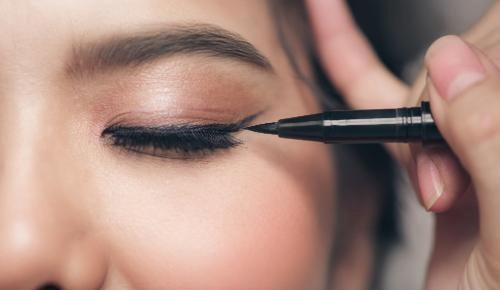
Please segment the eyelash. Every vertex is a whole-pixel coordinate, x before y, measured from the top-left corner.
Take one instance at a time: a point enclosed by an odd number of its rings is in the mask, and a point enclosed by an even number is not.
[[[208,156],[216,151],[220,150],[233,148],[241,144],[241,141],[234,137],[234,133],[240,130],[244,127],[242,123],[234,124],[219,124],[197,125],[178,125],[155,127],[125,126],[118,125],[110,127],[103,131],[102,136],[110,139],[112,145],[123,148],[132,152],[159,157],[177,159],[200,159]]]

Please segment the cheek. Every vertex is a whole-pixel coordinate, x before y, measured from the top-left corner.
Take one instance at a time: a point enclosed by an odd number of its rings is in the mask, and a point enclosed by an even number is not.
[[[304,160],[288,158],[288,163],[279,164],[251,153],[245,153],[236,164],[230,160],[207,165],[193,166],[176,171],[167,168],[164,173],[149,173],[140,178],[130,180],[130,176],[138,176],[138,169],[115,176],[112,190],[108,186],[100,211],[104,216],[100,225],[108,242],[113,266],[132,286],[152,289],[241,289],[312,289],[321,288],[326,274],[331,237],[332,221],[324,221],[325,217],[331,218],[333,206],[330,184],[318,184],[321,164],[329,168],[325,152],[306,150],[315,153],[305,157],[313,172],[298,172],[289,166],[304,165]]]

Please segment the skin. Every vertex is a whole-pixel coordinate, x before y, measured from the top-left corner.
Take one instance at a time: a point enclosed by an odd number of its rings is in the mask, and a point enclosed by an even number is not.
[[[500,236],[498,228],[499,215],[498,174],[500,135],[500,121],[498,115],[500,88],[500,44],[498,40],[500,25],[500,2],[494,2],[489,11],[476,25],[461,37],[447,36],[437,41],[430,48],[426,56],[426,70],[413,87],[408,87],[388,72],[357,28],[343,0],[307,0],[309,10],[315,29],[317,43],[323,62],[333,81],[342,92],[351,106],[356,108],[379,107],[395,107],[418,104],[421,99],[429,99],[436,122],[450,148],[424,148],[420,146],[390,145],[386,147],[407,169],[423,206],[429,211],[437,213],[434,245],[424,289],[500,289]]]
[[[0,12],[0,170],[0,289],[36,289],[49,283],[68,289],[325,289],[330,276],[329,257],[333,242],[335,195],[331,152],[326,146],[314,143],[290,141],[244,132],[236,134],[244,145],[191,160],[165,159],[143,155],[114,147],[101,138],[100,134],[110,122],[120,116],[122,122],[140,125],[182,122],[233,122],[262,111],[255,123],[270,121],[287,116],[317,112],[319,107],[305,85],[297,81],[272,29],[273,24],[264,1],[208,1],[126,0],[117,5],[116,1],[58,1],[0,1]],[[242,62],[203,56],[178,56],[165,58],[131,72],[118,70],[85,78],[70,78],[65,69],[75,45],[99,41],[106,37],[168,24],[187,22],[210,23],[239,34],[270,60],[276,73],[270,75]]]

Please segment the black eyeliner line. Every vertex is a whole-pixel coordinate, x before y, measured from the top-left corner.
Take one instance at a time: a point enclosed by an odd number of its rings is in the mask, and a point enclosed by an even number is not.
[[[105,137],[116,133],[125,129],[132,131],[131,129],[152,134],[166,133],[172,135],[176,134],[183,135],[187,133],[198,132],[225,134],[235,133],[241,131],[245,128],[257,117],[262,113],[259,112],[234,123],[222,123],[200,124],[193,124],[185,123],[151,127],[145,126],[126,126],[118,124],[108,127],[101,133],[101,137]]]

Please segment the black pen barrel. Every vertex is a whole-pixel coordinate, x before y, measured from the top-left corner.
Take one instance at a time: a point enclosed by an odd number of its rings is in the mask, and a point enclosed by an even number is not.
[[[443,139],[436,126],[432,117],[429,104],[428,102],[422,102],[421,107],[390,109],[360,110],[340,110],[311,115],[280,120],[278,124],[278,135],[281,137],[306,140],[321,141],[328,143],[369,143],[392,142],[413,142],[436,143],[443,142]]]

